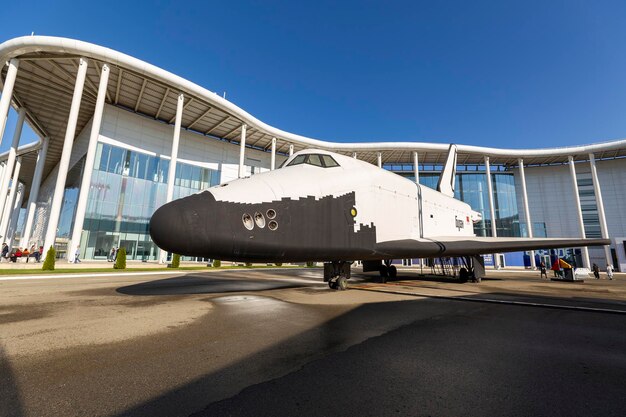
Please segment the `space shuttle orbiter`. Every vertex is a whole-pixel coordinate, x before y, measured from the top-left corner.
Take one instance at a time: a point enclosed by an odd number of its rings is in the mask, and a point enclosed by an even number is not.
[[[323,150],[306,150],[293,154],[279,169],[232,181],[165,204],[153,214],[150,224],[150,233],[154,242],[162,249],[183,255],[233,261],[266,263],[315,261],[325,263],[325,278],[332,288],[345,288],[351,261],[363,260],[364,270],[379,270],[383,276],[395,274],[395,267],[389,265],[393,259],[459,256],[468,260],[468,267],[472,270],[471,261],[481,254],[564,247],[607,245],[610,241],[603,239],[502,238],[475,237],[473,223],[481,219],[481,215],[465,203],[454,198],[454,175],[456,164],[456,147],[452,145],[436,191],[360,160]]]

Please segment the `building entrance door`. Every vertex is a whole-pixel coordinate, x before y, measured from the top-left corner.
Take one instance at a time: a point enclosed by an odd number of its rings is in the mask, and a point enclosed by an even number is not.
[[[137,240],[121,240],[120,243],[120,248],[123,247],[126,249],[126,253],[127,259],[132,260],[136,259],[137,244]]]

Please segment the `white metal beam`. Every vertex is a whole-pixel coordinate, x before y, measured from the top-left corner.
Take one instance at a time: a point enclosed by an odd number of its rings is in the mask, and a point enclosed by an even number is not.
[[[602,238],[609,239],[609,235],[604,206],[604,202],[602,197],[601,188],[598,177],[595,157],[592,152],[589,156],[593,185],[601,230]],[[613,265],[613,263],[609,244],[604,246],[606,261],[606,265]]]
[[[162,110],[163,107],[168,97],[170,92],[170,88],[168,87],[165,92],[162,99],[154,119],[158,119]]]
[[[585,239],[586,237],[579,194],[575,165],[573,156],[569,156],[568,159],[569,161],[570,175],[572,183],[572,197],[573,197],[577,214],[577,217],[581,238]],[[591,266],[589,256],[588,247],[582,247],[583,267],[590,268]]]
[[[120,67],[119,69],[116,87],[115,100],[115,104],[118,104],[119,100],[119,96],[120,88],[122,83],[123,75],[123,69]]]
[[[46,251],[53,247],[56,239],[57,229],[64,193],[72,147],[74,141],[77,121],[79,114],[82,96],[88,64],[87,59],[81,57],[78,73],[76,79],[75,87],[66,130],[62,154],[59,164],[58,173],[55,185],[55,189],[49,213],[48,226],[44,243],[44,250]]]
[[[219,122],[203,134],[208,135],[223,124],[231,118],[231,116],[226,116]]]
[[[193,121],[187,127],[187,129],[191,129],[193,126],[194,125],[204,118],[207,115],[211,112],[212,108],[213,107],[209,107],[204,113]]]
[[[148,80],[144,79],[138,96],[134,110],[136,113],[140,105],[145,89]]]
[[[68,261],[74,261],[76,253],[79,247],[82,236],[83,228],[94,165],[98,140],[100,131],[110,71],[108,65],[103,65],[101,72],[97,98],[86,156],[78,199],[76,206],[76,210],[73,229],[68,254]]]
[[[533,234],[532,221],[530,215],[526,183],[524,166],[524,162],[522,158],[518,158],[518,162],[520,177],[522,188],[522,192],[524,211],[526,221],[528,237],[533,239]],[[530,253],[530,265],[533,270],[536,269],[535,251],[531,250]]]

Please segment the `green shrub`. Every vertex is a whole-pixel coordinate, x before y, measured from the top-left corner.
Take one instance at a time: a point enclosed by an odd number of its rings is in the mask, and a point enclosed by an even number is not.
[[[42,268],[42,270],[55,270],[56,251],[52,245],[48,251],[47,251],[45,259]]]
[[[114,266],[114,269],[126,269],[126,251],[124,247],[118,249],[117,256]]]
[[[178,254],[173,254],[172,258],[171,267],[172,268],[179,268],[180,264],[180,255]]]
[[[306,262],[306,266],[309,268],[311,268],[315,266],[315,262]]]
[[[282,266],[282,263],[275,263],[275,266],[280,267]]]
[[[214,260],[212,266],[213,264],[213,267],[217,268],[221,267],[221,261],[219,260]]]
[[[252,263],[246,262],[245,265],[247,267],[252,267]]]

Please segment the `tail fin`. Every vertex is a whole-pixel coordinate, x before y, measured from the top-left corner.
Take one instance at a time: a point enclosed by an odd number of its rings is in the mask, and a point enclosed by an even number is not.
[[[457,155],[457,148],[455,144],[450,144],[449,150],[445,165],[440,176],[439,181],[437,186],[437,190],[443,194],[454,198],[455,180],[456,169]]]

